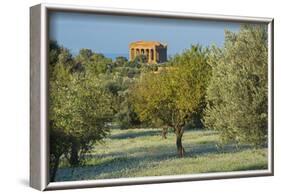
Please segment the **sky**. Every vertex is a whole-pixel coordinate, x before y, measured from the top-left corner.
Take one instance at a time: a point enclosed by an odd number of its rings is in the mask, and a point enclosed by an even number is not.
[[[209,46],[214,44],[220,47],[224,44],[224,33],[225,29],[232,31],[238,31],[240,27],[240,23],[228,22],[223,22],[181,19],[153,18],[137,16],[127,16],[105,15],[65,12],[53,12],[50,14],[49,33],[50,40],[55,40],[61,45],[69,49],[75,56],[81,48],[88,48],[98,53],[102,53],[107,56],[118,55],[128,55],[129,43],[140,40],[149,41],[157,41],[168,44],[168,56],[171,56],[177,53],[181,53],[185,49],[189,48],[193,44],[199,44],[205,46]]]

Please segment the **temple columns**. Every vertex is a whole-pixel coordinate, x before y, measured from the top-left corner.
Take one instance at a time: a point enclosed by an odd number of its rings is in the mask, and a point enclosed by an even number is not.
[[[145,55],[147,58],[148,63],[155,63],[159,60],[157,55],[157,51],[156,48],[151,48],[139,47],[135,47],[130,50],[130,59],[133,60],[134,60],[134,58],[140,55]]]
[[[157,62],[158,58],[157,60],[157,53],[155,48],[154,51],[154,62]]]

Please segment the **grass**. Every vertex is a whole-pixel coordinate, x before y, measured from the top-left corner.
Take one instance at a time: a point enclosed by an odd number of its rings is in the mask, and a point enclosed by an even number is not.
[[[247,145],[242,145],[238,150],[235,145],[230,144],[226,145],[222,148],[217,147],[219,140],[218,134],[213,131],[202,130],[186,131],[183,138],[183,144],[186,151],[186,155],[183,159],[177,157],[175,141],[175,136],[172,132],[167,135],[167,139],[161,138],[161,129],[136,129],[122,130],[114,129],[104,143],[97,145],[88,156],[88,159],[83,167],[71,168],[62,163],[57,173],[56,181],[86,180],[133,177],[192,174],[201,173],[239,171],[246,170],[267,169],[267,148],[255,149]]]

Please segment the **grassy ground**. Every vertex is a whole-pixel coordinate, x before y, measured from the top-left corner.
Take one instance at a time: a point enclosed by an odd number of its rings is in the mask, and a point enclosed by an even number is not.
[[[102,144],[97,145],[90,154],[88,160],[84,166],[75,168],[70,168],[63,164],[61,164],[56,177],[56,181],[84,180],[95,179],[102,179],[128,177],[157,176],[166,175],[194,174],[195,173],[221,172],[261,169],[267,169],[267,148],[254,149],[249,146],[245,145],[238,149],[233,145],[229,144],[221,148],[217,148],[218,140],[218,135],[214,131],[198,130],[184,132],[183,143],[187,155],[183,158],[178,158],[176,153],[175,136],[171,131],[167,136],[167,140],[162,138],[160,129],[131,129],[129,130],[112,130],[110,137]]]

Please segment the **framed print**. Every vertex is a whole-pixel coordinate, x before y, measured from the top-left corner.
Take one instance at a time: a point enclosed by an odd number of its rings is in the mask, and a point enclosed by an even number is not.
[[[46,4],[40,4],[30,8],[30,104],[30,186],[39,190],[47,190],[139,184],[162,183],[181,181],[268,176],[273,176],[273,19],[249,17],[118,9]]]

